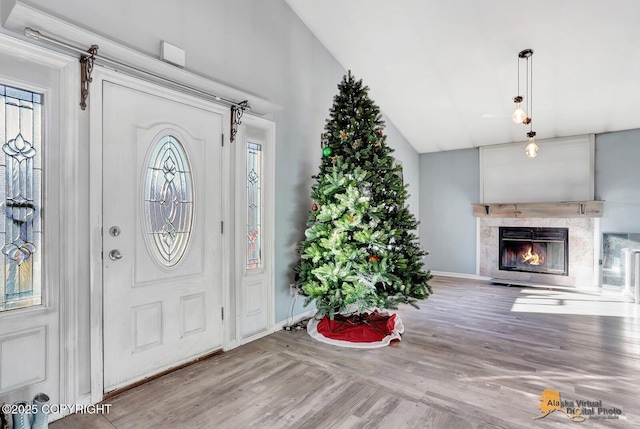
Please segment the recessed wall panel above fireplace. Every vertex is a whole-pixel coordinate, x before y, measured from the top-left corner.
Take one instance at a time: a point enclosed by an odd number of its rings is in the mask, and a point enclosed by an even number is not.
[[[594,172],[595,144],[593,135],[583,135],[571,137],[543,140],[536,140],[541,150],[536,158],[525,157],[523,143],[484,146],[479,149],[480,203],[562,202],[560,201],[587,201],[594,200]]]

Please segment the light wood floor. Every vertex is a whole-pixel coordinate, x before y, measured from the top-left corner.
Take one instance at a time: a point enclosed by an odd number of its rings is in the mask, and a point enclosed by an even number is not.
[[[581,302],[589,302],[588,311],[598,307],[592,295],[501,286],[470,280],[437,278],[432,281],[434,295],[422,303],[420,310],[404,306],[399,312],[406,328],[402,341],[381,349],[362,350],[340,348],[316,342],[305,332],[282,331],[160,378],[110,399],[111,413],[102,416],[74,415],[51,424],[50,429],[207,428],[492,428],[640,428],[640,324],[638,307],[615,299],[599,298],[612,316],[576,314]],[[622,417],[617,420],[589,420],[576,424],[558,410],[537,421],[539,397],[544,389],[558,390],[565,401],[601,400],[604,407],[622,409]],[[563,314],[563,307],[571,309],[568,314]]]

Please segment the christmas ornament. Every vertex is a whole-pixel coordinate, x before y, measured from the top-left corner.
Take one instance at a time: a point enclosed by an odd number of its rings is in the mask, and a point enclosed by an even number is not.
[[[384,134],[384,132],[381,128],[379,131],[378,129],[378,134],[381,136],[385,135]]]
[[[344,140],[345,139],[347,138],[347,133],[343,130],[341,130],[340,133],[340,139]]]
[[[334,164],[336,164],[339,158],[339,156],[337,155],[333,155],[335,156],[331,157],[333,165]]]
[[[318,205],[315,203],[313,203],[312,207],[312,211],[317,211],[318,209]]]
[[[323,155],[327,157],[331,156],[333,152],[331,147],[327,146],[323,148]]]
[[[373,255],[369,258],[369,262],[374,262],[378,261],[379,258],[375,255]]]

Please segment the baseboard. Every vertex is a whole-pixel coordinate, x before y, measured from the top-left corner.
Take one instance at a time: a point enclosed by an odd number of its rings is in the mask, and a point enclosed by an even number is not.
[[[302,313],[298,314],[288,319],[278,322],[274,325],[273,332],[281,331],[285,326],[292,325],[299,322],[299,321],[307,319],[315,316],[317,309],[313,309]]]
[[[432,269],[431,274],[435,276],[449,277],[469,279],[476,280],[487,281],[491,280],[491,277],[480,276],[473,274],[459,273],[439,271],[433,271]]]

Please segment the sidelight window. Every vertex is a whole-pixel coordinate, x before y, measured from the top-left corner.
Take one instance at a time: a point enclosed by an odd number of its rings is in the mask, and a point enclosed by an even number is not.
[[[247,224],[246,228],[247,236],[247,269],[254,269],[262,266],[261,245],[262,233],[261,235],[262,213],[262,145],[248,141],[247,146],[247,168],[246,172],[247,194]]]
[[[0,279],[0,311],[34,306],[42,303],[41,271],[42,239],[41,209],[42,199],[42,172],[41,161],[43,98],[41,94],[0,84],[0,144],[2,148],[0,155],[0,202],[2,209],[0,216],[0,241],[2,261]]]

